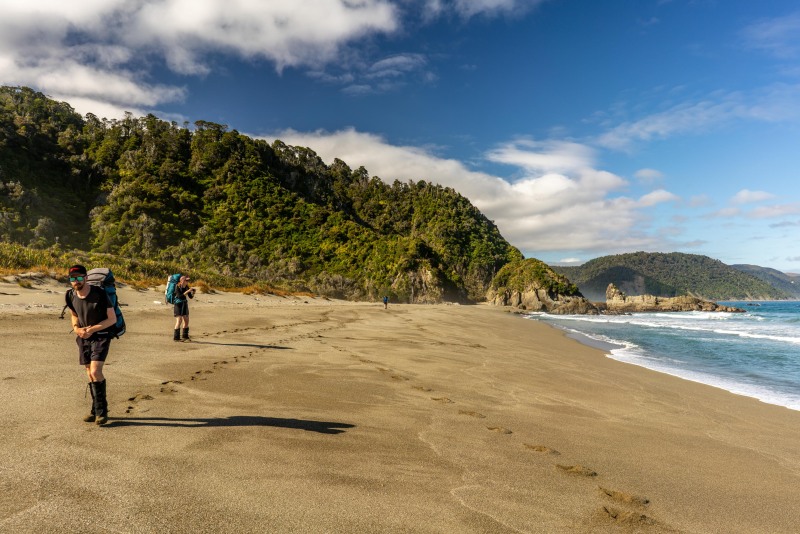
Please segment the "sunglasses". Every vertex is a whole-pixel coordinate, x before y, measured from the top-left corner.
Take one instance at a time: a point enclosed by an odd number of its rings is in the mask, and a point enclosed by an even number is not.
[[[70,282],[82,282],[86,279],[85,278],[84,276],[78,276],[74,277],[70,276],[69,279]]]

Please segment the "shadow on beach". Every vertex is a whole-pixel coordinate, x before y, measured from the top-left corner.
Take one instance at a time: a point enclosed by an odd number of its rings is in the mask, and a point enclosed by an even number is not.
[[[295,419],[253,416],[232,416],[223,418],[176,418],[154,417],[111,418],[104,427],[143,426],[190,428],[229,427],[264,426],[297,429],[325,434],[338,434],[346,431],[343,429],[355,428],[354,424]]]
[[[291,350],[291,347],[278,346],[272,345],[251,344],[245,343],[225,343],[205,341],[200,341],[192,340],[190,344],[203,344],[224,346],[247,347],[262,349]]]

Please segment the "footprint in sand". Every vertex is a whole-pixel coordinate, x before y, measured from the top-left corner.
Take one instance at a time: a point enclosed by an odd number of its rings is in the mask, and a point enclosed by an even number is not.
[[[602,494],[616,501],[628,504],[632,504],[638,506],[645,506],[650,502],[647,498],[636,496],[626,492],[622,492],[601,487],[597,487]]]
[[[398,375],[392,375],[391,378],[395,380],[402,381],[408,381],[409,379],[409,378]]]
[[[543,445],[524,444],[525,447],[536,452],[552,455],[556,456],[561,454],[556,450],[551,448]]]
[[[434,389],[423,386],[412,386],[412,388],[417,390],[425,392],[429,392],[434,391],[432,390]]]
[[[501,434],[512,434],[512,431],[503,427],[487,427],[488,430]]]
[[[486,418],[486,416],[485,415],[478,412],[465,410],[459,410],[459,414],[471,416],[477,418]]]
[[[596,472],[589,468],[581,465],[568,465],[556,464],[556,468],[568,474],[582,476],[587,477],[591,477],[598,476]]]
[[[125,413],[130,413],[136,408],[136,404],[141,400],[151,400],[155,399],[149,394],[137,394],[127,399],[128,401],[134,404],[128,406]],[[147,409],[142,411],[148,411]]]
[[[433,400],[440,403],[447,404],[453,403],[455,402],[446,397],[431,397],[431,400]]]
[[[641,513],[620,510],[610,507],[604,506],[599,510],[599,514],[603,517],[617,524],[633,527],[638,527],[648,525],[650,526],[658,524],[655,520]]]

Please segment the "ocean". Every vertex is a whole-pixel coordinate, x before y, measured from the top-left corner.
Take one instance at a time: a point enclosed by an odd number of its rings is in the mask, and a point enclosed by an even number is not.
[[[733,393],[756,398],[764,402],[800,411],[800,301],[760,301],[756,302],[720,302],[745,309],[747,313],[689,312],[639,313],[628,315],[577,315],[561,316],[538,313],[527,314],[527,318],[548,323],[568,331],[571,337],[606,351],[613,359],[724,389]]]

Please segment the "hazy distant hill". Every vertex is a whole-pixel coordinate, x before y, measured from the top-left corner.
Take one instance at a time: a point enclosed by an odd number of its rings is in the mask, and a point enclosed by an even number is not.
[[[800,275],[785,273],[774,269],[762,267],[754,265],[740,264],[732,265],[733,268],[752,275],[768,283],[774,287],[790,295],[794,298],[800,298]]]
[[[137,259],[159,260],[226,275],[232,273],[294,289],[307,289],[330,296],[359,299],[386,295],[400,301],[483,300],[493,275],[507,262],[523,258],[500,234],[498,228],[457,191],[423,181],[387,184],[362,167],[355,170],[339,159],[327,166],[311,149],[253,139],[220,125],[197,120],[193,129],[151,116],[109,120],[77,115],[70,106],[24,87],[0,87],[0,240],[41,248],[55,245]]]
[[[711,300],[736,300],[781,299],[791,298],[792,294],[743,271],[706,256],[677,253],[655,253],[638,252],[633,253],[599,257],[577,267],[552,266],[554,270],[567,276],[589,300],[605,301],[605,293],[609,283],[613,283],[627,295],[648,294],[669,297],[688,295]]]

